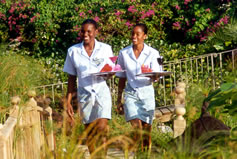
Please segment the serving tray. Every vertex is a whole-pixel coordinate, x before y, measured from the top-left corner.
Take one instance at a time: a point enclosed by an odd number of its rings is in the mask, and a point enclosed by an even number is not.
[[[163,76],[167,76],[172,74],[172,72],[164,71],[162,72],[149,72],[138,74],[135,76],[144,77],[150,77]]]

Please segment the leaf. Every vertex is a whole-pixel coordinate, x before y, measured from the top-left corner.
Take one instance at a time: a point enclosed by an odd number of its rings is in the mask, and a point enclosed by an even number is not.
[[[230,110],[229,113],[231,116],[235,116],[237,113],[237,107],[235,107],[235,109]]]
[[[233,43],[230,41],[226,41],[225,43],[225,47],[226,45],[227,47]]]
[[[221,92],[221,89],[218,89],[213,92],[209,93],[208,97],[203,101],[210,101],[211,99],[212,98],[216,95]]]
[[[208,110],[210,110],[214,108],[222,106],[226,104],[226,100],[222,98],[218,98],[215,100],[211,101],[208,107]]]
[[[224,47],[221,45],[213,45],[214,48],[219,51],[222,50],[224,50]]]
[[[221,90],[222,91],[226,91],[231,89],[237,87],[237,85],[233,83],[226,83],[222,84],[220,88]]]

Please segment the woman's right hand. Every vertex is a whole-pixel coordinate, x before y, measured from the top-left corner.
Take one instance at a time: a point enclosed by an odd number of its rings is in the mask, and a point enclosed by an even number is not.
[[[72,120],[74,121],[74,113],[73,108],[71,104],[67,104],[67,113]]]
[[[122,103],[121,102],[117,104],[116,112],[120,115],[123,115],[124,113],[124,108]]]

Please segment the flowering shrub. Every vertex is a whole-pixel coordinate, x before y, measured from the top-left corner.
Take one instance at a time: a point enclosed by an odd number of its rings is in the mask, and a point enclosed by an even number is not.
[[[120,0],[101,1],[97,0],[83,0],[79,2],[75,0],[50,0],[46,1],[28,0],[16,0],[12,1],[0,0],[0,42],[18,42],[20,48],[27,49],[29,54],[38,58],[55,71],[57,76],[61,76],[59,72],[63,64],[66,54],[67,48],[76,43],[80,42],[80,27],[82,22],[87,18],[91,18],[98,22],[99,26],[99,34],[97,39],[111,45],[115,54],[118,55],[119,50],[130,44],[131,30],[135,23],[145,23],[148,27],[148,38],[145,42],[153,47],[157,48],[165,58],[167,60],[171,60],[178,58],[188,57],[212,51],[216,48],[205,46],[205,42],[208,37],[218,29],[227,24],[235,8],[235,2],[230,0],[215,1],[209,0],[204,3],[200,0],[184,0],[180,1],[176,0]]]
[[[169,7],[173,8],[173,15],[172,20],[168,23],[167,27],[170,31],[170,35],[178,35],[175,37],[171,36],[172,40],[178,42],[194,43],[203,42],[207,40],[209,34],[214,32],[221,27],[225,25],[229,22],[229,16],[235,9],[230,7],[232,6],[231,0],[213,1],[209,0],[204,3],[200,0],[192,1],[194,0],[186,0],[182,1],[172,0]]]

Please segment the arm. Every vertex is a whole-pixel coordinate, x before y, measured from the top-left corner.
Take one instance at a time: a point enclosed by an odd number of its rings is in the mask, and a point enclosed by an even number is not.
[[[122,94],[125,87],[126,82],[126,78],[119,78],[118,90],[118,94],[117,98],[118,96],[117,101],[117,110],[116,110],[119,114],[123,114],[123,108],[121,100],[122,100]]]
[[[78,77],[71,75],[69,75],[68,78],[68,85],[67,100],[67,112],[70,117],[70,118],[74,119],[73,116],[74,114],[72,105],[71,105],[73,93],[76,88],[76,78]]]

